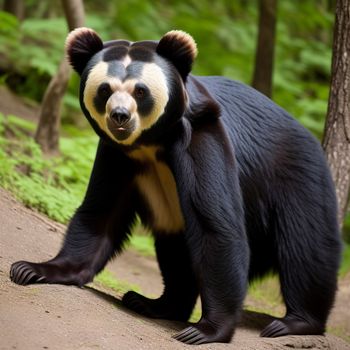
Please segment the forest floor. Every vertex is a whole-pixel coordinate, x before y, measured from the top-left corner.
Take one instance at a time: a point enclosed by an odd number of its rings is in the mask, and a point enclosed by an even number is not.
[[[148,319],[140,316],[124,308],[120,303],[121,295],[101,284],[93,283],[84,288],[56,285],[42,285],[20,286],[11,282],[9,278],[10,264],[18,260],[43,261],[51,258],[57,253],[62,241],[65,227],[50,220],[44,216],[26,208],[15,200],[8,192],[0,188],[0,349],[23,349],[27,350],[48,349],[137,349],[184,349],[189,347],[171,338],[171,336],[186,325],[182,323]],[[341,350],[350,349],[350,344],[331,334],[324,336],[291,336],[272,339],[259,337],[260,330],[271,321],[271,317],[260,313],[245,311],[240,325],[231,344],[219,344],[201,345],[200,349],[238,349],[242,350],[287,349],[328,349]],[[147,295],[159,295],[163,287],[155,259],[128,250],[106,267],[121,280],[134,286]],[[337,301],[328,325],[333,329],[341,329],[350,334],[349,314],[350,296],[350,275],[340,282]]]
[[[10,264],[18,260],[43,261],[53,257],[57,252],[62,242],[65,227],[32,210],[26,208],[14,199],[12,195],[0,188],[0,349],[65,349],[137,349],[181,349],[192,348],[174,340],[171,336],[187,325],[182,323],[144,318],[124,308],[121,304],[121,294],[103,284],[94,282],[83,288],[55,285],[34,285],[25,287],[16,285],[9,280]],[[285,349],[328,349],[341,350],[350,349],[350,273],[340,280],[337,300],[328,325],[331,332],[324,336],[295,336],[272,339],[259,337],[259,332],[271,321],[271,317],[265,314],[248,311],[243,312],[242,321],[231,344],[220,344],[202,345],[198,349],[236,349],[244,350]],[[130,286],[149,296],[155,297],[162,292],[162,283],[157,264],[154,258],[144,256],[132,250],[128,250],[107,266],[108,271],[125,286]],[[0,87],[0,112],[24,117],[33,121],[37,120],[38,109]],[[277,303],[269,307],[260,300],[248,297],[245,303],[252,310],[265,310],[277,314],[283,312],[281,305]],[[341,336],[346,342],[335,335]]]

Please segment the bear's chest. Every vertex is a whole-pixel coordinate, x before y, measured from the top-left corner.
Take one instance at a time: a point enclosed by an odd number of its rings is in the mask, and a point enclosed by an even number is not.
[[[158,160],[156,156],[157,148],[153,147],[145,147],[130,154],[130,156],[140,162],[142,169],[135,177],[134,181],[137,189],[146,207],[147,217],[147,223],[151,228],[157,232],[170,233],[176,233],[184,230],[184,220],[179,200],[175,179],[169,167],[165,162]]]

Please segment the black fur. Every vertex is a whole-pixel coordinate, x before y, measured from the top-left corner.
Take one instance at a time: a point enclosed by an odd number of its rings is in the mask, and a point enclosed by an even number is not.
[[[94,105],[97,111],[101,113],[104,113],[105,111],[106,102],[111,95],[112,94],[112,90],[109,84],[105,82],[99,86],[97,90],[97,94],[94,98]]]
[[[152,96],[148,88],[145,84],[141,83],[137,83],[135,86],[134,96],[137,103],[137,107],[138,111],[141,116],[147,116],[152,110],[155,104],[154,98]],[[141,97],[137,95],[137,90],[140,89],[143,91],[142,97]]]
[[[121,45],[117,45],[115,46],[111,46],[111,47],[106,49],[103,56],[103,60],[107,62],[112,61],[120,60],[126,56],[129,50],[129,46]]]
[[[81,74],[86,67],[88,62],[94,54],[102,50],[103,46],[103,42],[96,33],[91,30],[85,30],[83,35],[78,35],[73,37],[67,44],[67,53],[69,61],[73,68],[80,74]]]
[[[123,246],[136,214],[154,231],[157,256],[165,287],[160,299],[151,300],[133,292],[127,292],[122,302],[131,309],[149,317],[188,320],[199,294],[202,302],[202,319],[175,336],[180,341],[191,344],[230,341],[239,317],[249,281],[273,271],[279,274],[282,294],[287,308],[286,317],[274,321],[263,330],[262,335],[272,337],[290,334],[322,334],[335,296],[341,247],[336,211],[336,198],[330,174],[320,145],[308,132],[282,109],[260,93],[242,84],[220,77],[201,77],[187,76],[185,69],[180,72],[182,83],[175,69],[155,54],[154,59],[168,74],[167,79],[171,82],[169,102],[164,114],[154,126],[142,134],[131,147],[114,144],[97,126],[82,103],[83,110],[101,137],[92,174],[85,198],[69,225],[63,246],[57,257],[45,263],[16,262],[11,268],[11,280],[20,284],[44,282],[82,285],[90,281]],[[155,229],[151,210],[133,183],[136,176],[147,171],[147,163],[129,157],[131,151],[142,145],[160,146],[156,159],[168,165],[174,175],[185,224],[183,232],[165,233]],[[93,58],[82,74],[82,92],[90,68],[98,58]],[[146,51],[156,43],[147,42]],[[182,90],[186,80],[186,93]]]
[[[182,37],[179,38],[175,33],[175,35],[170,32],[162,37],[155,51],[161,56],[167,59],[172,62],[177,69],[181,76],[185,82],[187,76],[190,72],[192,67],[193,62],[195,58],[195,54],[193,51],[192,43],[187,42],[186,38]]]

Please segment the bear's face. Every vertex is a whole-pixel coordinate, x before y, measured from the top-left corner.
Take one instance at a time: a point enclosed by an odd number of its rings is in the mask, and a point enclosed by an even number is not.
[[[192,63],[196,55],[196,46],[192,38],[184,32],[174,31],[167,33],[159,42],[143,41],[134,43],[120,40],[103,43],[94,31],[87,28],[78,28],[69,34],[66,46],[69,59],[73,67],[81,76],[80,102],[84,112],[99,134],[106,135],[113,141],[123,145],[133,145],[145,132],[149,132],[162,120],[168,128],[183,115],[187,101],[184,83],[191,69]]]

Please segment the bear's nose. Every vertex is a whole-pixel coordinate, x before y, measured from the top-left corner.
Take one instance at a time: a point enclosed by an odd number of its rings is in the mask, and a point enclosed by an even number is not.
[[[117,107],[113,109],[110,114],[110,118],[119,126],[121,126],[127,123],[130,119],[131,118],[130,113],[125,107]]]

